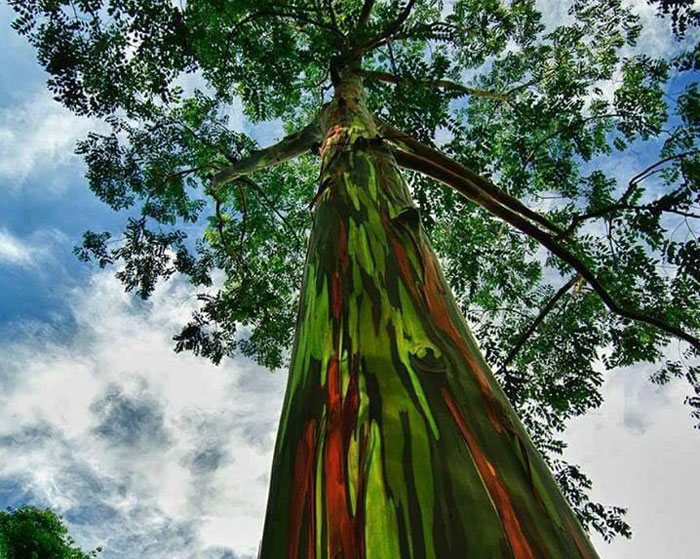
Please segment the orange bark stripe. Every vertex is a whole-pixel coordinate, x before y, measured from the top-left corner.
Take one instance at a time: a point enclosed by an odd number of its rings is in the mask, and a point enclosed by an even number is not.
[[[490,393],[491,389],[489,382],[455,326],[450,316],[447,306],[445,293],[440,293],[440,283],[435,265],[432,259],[429,255],[421,254],[425,269],[425,292],[426,300],[431,316],[438,326],[445,332],[449,334],[469,363],[476,374],[481,389]]]
[[[394,235],[390,233],[389,237],[399,268],[399,272],[405,284],[415,297],[417,294],[415,283],[410,270],[410,263],[406,251],[400,242],[396,239]],[[385,228],[389,231],[386,217],[384,216]]]
[[[293,484],[291,499],[290,529],[288,557],[294,559],[298,558],[300,532],[303,520],[303,509],[305,499],[308,505],[307,512],[309,527],[309,536],[307,544],[307,559],[314,559],[315,555],[314,502],[314,474],[313,461],[315,454],[315,422],[312,418],[306,425],[302,438],[297,446],[294,467],[294,479],[300,482]]]
[[[457,425],[478,470],[494,503],[511,546],[515,559],[534,559],[534,555],[530,546],[525,537],[507,491],[497,472],[481,450],[473,434],[469,429],[456,403],[447,389],[442,387],[441,391],[443,398]]]
[[[344,129],[341,125],[334,125],[327,133],[325,138],[319,150],[321,157],[325,157],[327,149],[334,143],[334,139],[341,135]]]
[[[501,433],[504,429],[500,418],[493,404],[493,392],[490,384],[479,363],[474,357],[453,322],[448,311],[445,292],[440,293],[440,282],[433,258],[421,248],[420,255],[424,268],[424,298],[432,320],[440,329],[448,335],[469,364],[472,371],[475,375],[481,392],[484,396],[487,412],[492,423],[497,432]],[[417,300],[418,295],[411,272],[409,259],[405,249],[388,226],[386,216],[383,221],[399,267],[399,272],[405,284]]]

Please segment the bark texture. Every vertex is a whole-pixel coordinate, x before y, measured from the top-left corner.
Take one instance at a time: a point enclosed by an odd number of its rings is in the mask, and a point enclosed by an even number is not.
[[[261,559],[458,558],[511,559],[588,558],[598,557],[485,363],[443,277],[390,149],[379,140],[375,123],[364,107],[361,80],[353,75],[344,75],[323,118],[322,171],[307,259],[293,355],[272,468],[270,492],[260,555]]]

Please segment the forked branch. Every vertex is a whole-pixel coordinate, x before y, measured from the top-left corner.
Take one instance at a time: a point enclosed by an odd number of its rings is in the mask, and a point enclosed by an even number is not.
[[[426,145],[415,138],[385,122],[380,122],[380,131],[384,138],[397,145],[403,150],[429,161],[433,161],[453,174],[464,177],[477,189],[472,192],[481,199],[485,197],[492,198],[494,202],[509,208],[523,217],[556,234],[562,234],[562,229],[544,216],[530,209],[517,199],[465,166],[450,158],[441,152]],[[479,195],[477,191],[482,191]]]
[[[272,166],[278,165],[305,153],[322,141],[322,134],[316,124],[311,124],[298,132],[286,137],[276,144],[264,149],[253,151],[246,157],[226,168],[214,176],[211,188],[213,192],[217,192],[225,185],[241,177]]]
[[[537,241],[576,271],[591,287],[599,296],[610,311],[621,317],[653,326],[666,333],[682,339],[700,351],[700,339],[692,334],[655,316],[636,309],[631,309],[620,303],[612,296],[607,287],[589,267],[572,251],[550,233],[538,227],[521,213],[501,203],[485,193],[471,176],[456,172],[458,164],[443,154],[413,139],[413,143],[421,144],[423,154],[433,155],[429,158],[402,150],[395,150],[396,161],[399,165],[424,174],[447,185],[469,199],[474,201],[496,216]]]
[[[407,1],[403,9],[396,18],[396,19],[389,24],[385,30],[376,37],[364,44],[359,46],[354,52],[355,56],[360,56],[365,53],[384,44],[392,38],[402,27],[410,15],[417,0],[407,0]]]

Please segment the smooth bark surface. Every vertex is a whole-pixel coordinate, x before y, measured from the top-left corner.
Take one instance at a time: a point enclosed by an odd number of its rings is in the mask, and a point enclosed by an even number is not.
[[[488,368],[446,284],[390,149],[378,138],[376,126],[364,107],[361,80],[345,75],[323,117],[322,173],[308,253],[294,349],[273,464],[270,491],[260,556],[264,559],[446,558],[523,559],[598,557]]]

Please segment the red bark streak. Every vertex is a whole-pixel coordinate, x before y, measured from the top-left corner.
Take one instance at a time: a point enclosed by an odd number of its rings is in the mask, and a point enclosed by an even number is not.
[[[497,472],[481,450],[474,435],[469,429],[456,403],[449,392],[443,386],[441,390],[443,398],[456,423],[488,491],[499,515],[514,555],[514,559],[534,559],[534,554],[523,532],[507,491]]]
[[[306,425],[302,438],[297,447],[294,466],[294,478],[297,482],[293,484],[291,499],[289,548],[288,553],[289,559],[298,559],[299,542],[304,510],[304,501],[307,505],[306,513],[309,530],[307,545],[307,559],[315,559],[315,521],[314,472],[313,463],[316,451],[315,430],[315,422],[312,418]]]
[[[389,219],[386,214],[382,214],[382,218],[383,224],[394,253],[401,277],[403,281],[415,298],[419,295],[415,286],[415,282],[411,273],[409,257],[404,247],[391,229]]]
[[[402,245],[392,235],[391,241],[399,268],[400,273],[405,284],[415,296],[417,292],[410,270],[410,264],[407,253]]]
[[[339,252],[340,260],[342,267],[344,271],[348,269],[349,264],[348,249],[348,244],[347,229],[343,220],[339,220]]]
[[[346,456],[347,448],[343,433],[344,422],[347,421],[342,404],[341,383],[338,358],[334,355],[328,369],[327,389],[328,393],[328,416],[325,455],[325,478],[328,532],[328,554],[330,558],[354,559],[358,556],[356,550],[353,525],[350,513],[346,481]]]
[[[435,324],[452,339],[468,362],[475,374],[482,392],[491,393],[491,387],[486,377],[460,334],[451,318],[447,306],[446,295],[441,285],[435,265],[430,255],[422,254],[425,271],[425,282],[424,293],[429,312]]]
[[[340,317],[342,309],[343,298],[340,275],[338,271],[334,271],[331,276],[331,305],[332,317],[335,321]]]

